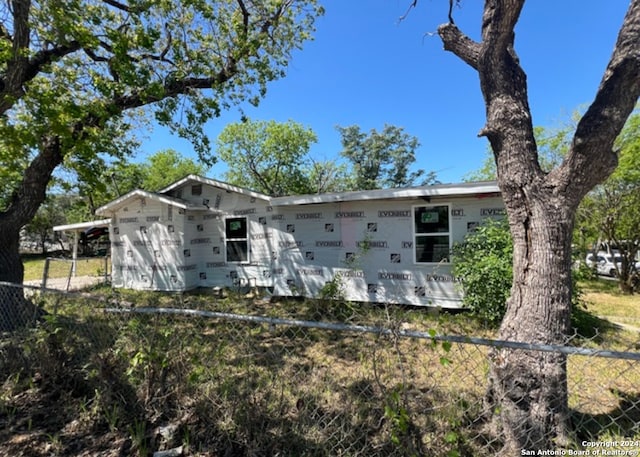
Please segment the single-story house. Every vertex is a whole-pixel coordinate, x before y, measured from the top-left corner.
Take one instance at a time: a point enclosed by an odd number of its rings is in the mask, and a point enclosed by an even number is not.
[[[112,264],[112,283],[114,287],[168,291],[182,291],[199,287],[235,287],[242,286],[262,288],[277,296],[300,295],[316,298],[329,280],[341,281],[345,298],[355,301],[395,303],[453,308],[460,307],[461,294],[451,273],[450,254],[453,243],[460,241],[485,218],[501,217],[506,213],[496,182],[455,184],[279,197],[271,197],[212,179],[190,175],[158,192],[135,190],[99,208],[96,214],[109,218]]]

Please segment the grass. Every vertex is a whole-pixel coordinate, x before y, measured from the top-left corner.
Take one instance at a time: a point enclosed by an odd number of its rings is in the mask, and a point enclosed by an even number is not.
[[[477,397],[483,389],[467,377],[468,387],[449,390],[470,368],[483,374],[486,359],[482,352],[453,348],[449,353],[453,370],[440,370],[441,349],[432,348],[430,341],[333,332],[173,316],[122,316],[86,312],[95,306],[84,298],[60,307],[61,315],[48,319],[38,333],[15,342],[10,351],[20,351],[21,357],[5,361],[22,371],[22,379],[5,384],[8,409],[16,406],[19,412],[7,425],[4,436],[20,428],[27,416],[48,408],[61,410],[60,414],[42,415],[33,424],[35,436],[60,436],[61,446],[91,436],[111,434],[114,442],[124,435],[130,442],[129,455],[148,455],[150,442],[146,433],[168,422],[179,424],[174,445],[187,439],[194,448],[208,449],[216,455],[294,455],[307,456],[356,455],[390,456],[397,455],[434,455],[463,446],[461,441],[443,446],[443,438],[452,425],[448,415],[453,415],[456,427],[469,422],[461,415],[479,407]],[[392,310],[392,316],[383,308],[366,308],[357,311],[359,321],[378,322],[399,319],[415,327],[438,325],[444,319],[406,309]],[[188,296],[188,307],[257,313],[246,300],[236,297],[216,302],[207,296]],[[317,302],[282,301],[272,305],[284,314],[302,317],[318,313]],[[141,294],[141,301],[156,305],[178,300],[177,296]],[[66,432],[74,416],[86,427],[72,435]],[[83,398],[85,414],[72,414],[78,399]],[[455,406],[463,393],[472,404],[460,409]],[[1,446],[4,433],[0,432],[0,450],[9,454],[16,449]],[[34,386],[26,380],[39,377],[46,373]],[[109,299],[134,298],[133,293]],[[96,449],[83,440],[83,449]],[[438,413],[425,414],[425,406]],[[22,364],[25,356],[31,361],[26,366]]]
[[[103,274],[105,267],[105,257],[93,257],[91,258],[82,258],[77,261],[76,272],[76,276],[99,276]],[[24,281],[38,280],[42,280],[45,264],[45,259],[41,256],[23,256],[24,274]],[[68,277],[71,267],[71,263],[70,259],[56,258],[50,262],[48,278],[63,278]]]
[[[40,326],[0,342],[0,372],[11,374],[0,380],[0,454],[44,456],[54,436],[56,455],[149,455],[152,450],[168,449],[189,443],[183,455],[285,455],[314,456],[495,455],[496,445],[485,432],[481,419],[488,366],[487,348],[469,344],[433,345],[431,341],[403,338],[180,316],[108,314],[95,311],[108,306],[138,307],[163,306],[300,319],[333,321],[452,334],[492,337],[495,331],[465,314],[449,314],[421,308],[344,304],[307,300],[283,300],[269,303],[236,295],[220,298],[204,293],[179,294],[126,291],[99,287],[83,297],[65,297],[56,316],[48,316]],[[568,362],[570,405],[580,439],[595,441],[638,438],[640,369],[638,362],[571,355]],[[620,311],[627,298],[598,282],[584,284],[584,289],[596,299],[579,318],[583,326],[591,325],[607,346],[624,347],[619,340],[639,337],[593,316]],[[155,431],[167,425],[175,426],[175,435],[160,442]],[[28,443],[14,439],[28,435]],[[634,318],[632,306],[624,308]],[[49,306],[47,297],[42,297],[43,306]]]
[[[592,281],[586,282],[582,285],[584,292],[584,299],[587,304],[587,309],[593,314],[607,317],[613,320],[632,325],[640,328],[640,295],[624,295],[619,292],[616,281],[600,279]]]

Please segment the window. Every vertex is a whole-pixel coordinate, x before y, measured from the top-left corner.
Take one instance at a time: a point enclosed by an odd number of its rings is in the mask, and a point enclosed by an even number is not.
[[[198,196],[202,194],[202,184],[196,184],[191,186],[191,194],[195,196]]]
[[[448,262],[450,251],[450,234],[449,205],[435,205],[431,206],[416,206],[413,208],[414,216],[415,263],[429,263]]]
[[[234,218],[226,218],[225,223],[226,251],[226,258],[227,262],[249,262],[249,256],[247,230],[247,217],[236,217]]]

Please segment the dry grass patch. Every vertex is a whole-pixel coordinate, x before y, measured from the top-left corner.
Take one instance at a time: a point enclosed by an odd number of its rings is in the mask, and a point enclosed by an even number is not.
[[[200,455],[268,455],[327,456],[492,455],[496,446],[482,430],[482,416],[488,364],[488,347],[464,343],[435,343],[429,338],[405,338],[394,332],[383,335],[221,319],[200,316],[104,313],[101,307],[122,305],[125,310],[149,307],[171,307],[306,320],[317,320],[443,334],[459,334],[491,338],[495,332],[463,314],[453,315],[424,309],[302,300],[265,301],[236,295],[220,298],[204,293],[177,294],[102,290],[100,297],[64,297],[66,301],[58,304],[58,315],[0,345],[0,372],[18,373],[0,381],[0,454],[15,455],[19,448],[12,440],[31,432],[55,438],[57,456],[77,455],[77,449],[94,450],[96,455],[109,455],[110,450],[100,448],[108,435],[121,455],[149,456],[151,451],[185,445],[185,457]],[[635,436],[640,418],[640,367],[637,362],[571,355],[568,360],[570,405],[581,436],[593,440]],[[162,441],[154,430],[169,424],[177,428],[171,440]],[[608,345],[621,331],[611,326],[598,337]],[[32,456],[49,455],[29,446]],[[596,340],[574,340],[575,345]],[[603,325],[596,318],[589,325]]]
[[[584,298],[587,303],[587,310],[596,315],[610,318],[617,321],[634,325],[640,328],[640,295],[625,295],[596,291],[589,291],[585,293]]]
[[[104,275],[105,268],[110,269],[110,262],[105,263],[105,257],[96,257],[92,258],[82,258],[77,261],[76,272],[76,276],[100,276]],[[24,281],[41,280],[43,276],[45,264],[45,259],[41,258],[25,258],[23,262],[24,268]],[[50,262],[48,278],[65,278],[69,276],[71,268],[71,259],[55,259]]]

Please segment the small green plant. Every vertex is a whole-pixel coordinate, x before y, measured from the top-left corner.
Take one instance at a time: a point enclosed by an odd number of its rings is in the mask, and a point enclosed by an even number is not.
[[[460,452],[456,449],[458,445],[460,440],[460,436],[457,432],[452,430],[445,434],[444,441],[450,445],[454,446],[455,448],[448,451],[447,453],[447,457],[460,457]]]
[[[401,451],[403,455],[414,457],[421,455],[419,437],[415,424],[413,424],[406,402],[405,393],[406,388],[404,384],[399,384],[386,396],[384,411],[384,417],[388,421],[390,428],[390,440],[393,445]]]
[[[371,245],[372,237],[371,232],[365,231],[363,236],[363,240],[357,243],[357,251],[352,255],[344,260],[344,264],[351,269],[359,269],[361,266],[361,262],[364,257],[369,253],[371,249]]]
[[[58,453],[62,451],[63,445],[62,447],[62,442],[59,434],[47,434],[47,436],[50,446],[50,450],[52,451],[53,455],[57,455]],[[31,429],[29,426],[29,430]]]
[[[145,457],[149,454],[146,434],[147,428],[146,424],[144,420],[139,420],[136,418],[133,423],[129,428],[129,434],[132,441],[133,445],[137,452],[140,457]]]
[[[330,317],[342,321],[346,321],[353,317],[354,313],[353,303],[346,300],[342,275],[338,273],[330,280],[325,283],[320,292],[320,303],[322,304],[321,317]]]
[[[438,346],[439,343],[437,339],[436,340],[437,332],[433,329],[429,329],[428,332],[431,337],[431,348],[435,350]],[[452,346],[450,341],[445,340],[440,342],[440,345],[445,353],[449,353]],[[446,355],[442,355],[439,359],[440,363],[443,367],[449,366],[452,362]]]
[[[110,431],[113,432],[118,430],[118,426],[120,417],[120,411],[117,405],[107,405],[102,411],[103,416],[106,421]]]
[[[391,428],[391,440],[396,446],[400,446],[403,438],[407,435],[410,423],[410,418],[406,408],[403,405],[402,398],[400,393],[402,386],[398,386],[388,395],[384,410],[384,416],[389,421]]]
[[[333,276],[333,278],[326,282],[320,291],[320,298],[323,302],[334,301],[343,301],[345,298],[344,287],[341,274],[338,273]]]

